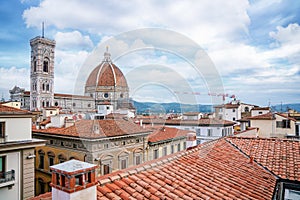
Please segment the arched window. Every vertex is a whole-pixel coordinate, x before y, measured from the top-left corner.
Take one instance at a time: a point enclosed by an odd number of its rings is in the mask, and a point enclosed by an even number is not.
[[[119,162],[119,169],[124,169],[128,167],[129,158],[128,160],[129,154],[126,152],[121,152],[123,153],[119,154],[118,158]]]
[[[62,163],[66,161],[67,159],[65,155],[61,154],[58,156],[58,158],[60,163]]]
[[[49,59],[47,58],[45,58],[43,64],[43,72],[49,73],[47,72],[49,72]]]
[[[249,107],[245,107],[245,112],[249,112]]]
[[[143,162],[142,158],[142,154],[143,150],[141,148],[137,148],[139,149],[134,150],[134,162],[133,160],[134,164],[134,165],[138,165],[142,163]]]
[[[39,161],[39,165],[38,168],[43,169],[44,169],[44,160],[45,152],[43,150],[39,150],[38,152],[39,156],[38,157]]]
[[[51,151],[50,151],[46,154],[48,155],[49,165],[50,166],[54,165],[55,163],[54,164],[55,154]]]
[[[37,62],[35,56],[33,59],[33,72],[36,72],[37,70]]]

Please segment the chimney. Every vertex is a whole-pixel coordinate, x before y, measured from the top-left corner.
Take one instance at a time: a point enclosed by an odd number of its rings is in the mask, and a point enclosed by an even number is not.
[[[189,149],[194,147],[198,145],[197,144],[196,133],[192,132],[191,132],[187,134],[186,141],[186,148]]]
[[[55,165],[50,167],[52,174],[52,180],[51,184],[52,188],[52,200],[96,200],[97,196],[97,182],[95,178],[95,171],[97,166],[92,164],[72,159],[66,162]]]

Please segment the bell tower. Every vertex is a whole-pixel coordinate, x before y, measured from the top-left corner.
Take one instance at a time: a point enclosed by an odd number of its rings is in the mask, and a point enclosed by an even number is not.
[[[53,105],[54,93],[54,61],[55,45],[55,41],[39,36],[30,40],[31,52],[31,61],[30,84],[30,110],[41,110],[45,107],[49,107]]]

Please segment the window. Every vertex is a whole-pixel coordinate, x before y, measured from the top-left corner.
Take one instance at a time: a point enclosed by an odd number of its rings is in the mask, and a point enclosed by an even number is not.
[[[46,91],[50,91],[50,87],[49,84],[46,84]]]
[[[43,82],[42,86],[42,90],[45,91],[45,84]]]
[[[89,109],[91,106],[91,104],[88,104]]]
[[[33,66],[33,72],[36,72],[37,70],[37,62],[34,57]]]
[[[77,144],[73,143],[73,148],[76,149],[77,148]]]
[[[257,112],[260,114],[263,114],[263,112],[261,111]]]
[[[233,117],[233,121],[235,121],[235,119],[237,118]]]
[[[112,172],[112,164],[113,156],[106,156],[102,159],[101,160],[101,166],[100,168],[102,172],[102,175],[108,174]]]
[[[232,109],[232,112],[235,112],[235,109]]]
[[[50,105],[49,101],[46,101],[46,107],[49,107]]]
[[[54,153],[50,151],[50,152],[47,153],[49,160],[49,166],[50,166],[54,165],[54,161],[55,155]]]
[[[4,174],[3,174],[5,171],[5,163],[6,157],[4,156],[0,156],[0,178],[3,178]]]
[[[43,179],[39,178],[38,180],[39,190],[39,194],[41,194],[45,193],[45,181],[44,183]]]
[[[64,142],[61,141],[61,146],[64,146]]]
[[[201,129],[196,129],[196,135],[199,136],[201,135]]]
[[[77,106],[76,105],[76,103],[73,103],[73,107]]]
[[[49,166],[55,165],[54,164],[54,157],[49,157]]]
[[[212,129],[207,129],[207,136],[212,136]]]
[[[58,106],[58,102],[54,102],[56,103],[53,105]]]
[[[104,145],[104,149],[108,149],[109,145],[107,143],[105,144]]]
[[[166,156],[167,154],[167,146],[163,147],[163,156]]]
[[[44,157],[45,153],[41,150],[38,152],[39,156],[39,167],[37,168],[44,169]]]
[[[53,140],[49,140],[49,143],[52,144],[54,143]]]
[[[171,154],[175,153],[174,152],[174,145],[172,143],[171,148]]]
[[[123,169],[127,168],[127,159],[121,159],[121,164],[120,168]]]
[[[103,175],[109,174],[111,171],[110,165],[108,164],[103,164]]]
[[[181,147],[180,142],[177,146],[177,151],[180,151],[181,149]]]
[[[290,120],[283,120],[281,121],[276,121],[276,127],[279,128],[291,128],[290,124]]]
[[[5,138],[5,122],[0,122],[0,138]]]
[[[137,165],[141,164],[141,154],[136,154],[135,157],[135,165]]]
[[[49,73],[47,72],[49,72],[49,68],[48,64],[49,66],[49,61],[48,60],[44,60],[43,65],[43,72]]]
[[[119,167],[120,169],[124,169],[128,167],[128,153],[124,152],[123,153],[119,155]]]
[[[109,96],[109,94],[108,93],[104,93],[104,98],[108,98]]]
[[[59,163],[62,163],[66,161],[67,159],[63,154],[59,154],[61,155],[58,155]]]
[[[186,142],[184,142],[183,145],[184,147],[182,148],[186,149]]]
[[[108,106],[105,108],[108,110],[111,108]]]
[[[245,112],[249,112],[249,107],[245,107]]]
[[[159,150],[157,149],[156,148],[153,152],[153,158],[156,159],[159,157]]]

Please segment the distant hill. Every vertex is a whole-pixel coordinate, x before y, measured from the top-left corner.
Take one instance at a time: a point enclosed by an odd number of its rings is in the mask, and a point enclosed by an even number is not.
[[[199,112],[208,113],[213,111],[213,109],[212,105],[191,104],[169,103],[161,103],[145,102],[141,102],[133,101],[134,106],[136,107],[138,115],[139,114],[145,114],[156,113],[154,114],[161,113],[176,113],[195,112]]]
[[[152,113],[156,114],[161,113],[179,113],[192,112],[196,112],[209,113],[214,111],[212,105],[192,104],[171,103],[163,103],[145,102],[141,102],[133,101],[133,103],[136,109],[138,114],[148,114]],[[271,106],[271,107],[273,111],[282,112],[287,112],[288,109],[293,109],[299,112],[300,112],[300,103],[297,103],[293,104],[283,104]]]
[[[282,104],[271,106],[271,107],[273,111],[282,112],[286,112],[289,110],[287,109],[292,109],[297,111],[300,112],[300,103],[296,103],[294,104],[284,104],[280,105]]]

